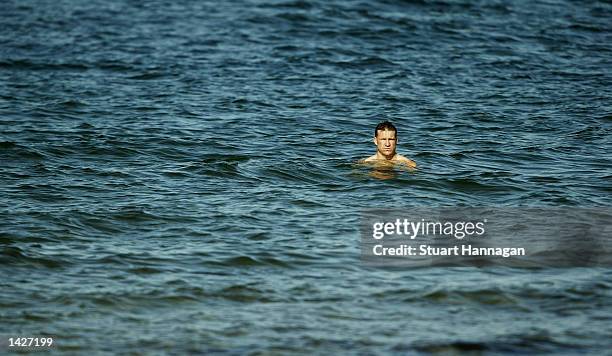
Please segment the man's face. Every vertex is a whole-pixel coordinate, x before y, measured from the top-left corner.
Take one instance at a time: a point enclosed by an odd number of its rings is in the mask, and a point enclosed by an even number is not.
[[[396,142],[396,132],[391,130],[378,130],[377,135],[374,139],[374,142],[377,146],[377,150],[388,159],[392,158],[395,154],[397,140]]]

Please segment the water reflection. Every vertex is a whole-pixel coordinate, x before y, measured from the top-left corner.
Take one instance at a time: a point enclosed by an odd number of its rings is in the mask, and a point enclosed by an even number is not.
[[[356,165],[368,170],[368,176],[376,179],[385,180],[394,179],[398,177],[402,174],[408,173],[412,173],[416,172],[416,168],[411,167],[401,162],[389,162],[381,161],[379,162],[360,162]]]

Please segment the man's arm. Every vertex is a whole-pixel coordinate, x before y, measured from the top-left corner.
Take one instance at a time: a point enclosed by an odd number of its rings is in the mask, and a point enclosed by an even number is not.
[[[410,159],[400,155],[398,155],[397,160],[398,161],[412,168],[416,168],[417,166],[416,162]]]

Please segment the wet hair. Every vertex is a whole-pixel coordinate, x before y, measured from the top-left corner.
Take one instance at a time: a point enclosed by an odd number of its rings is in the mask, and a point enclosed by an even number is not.
[[[396,127],[389,121],[387,120],[382,122],[381,122],[376,126],[375,131],[375,137],[377,137],[377,134],[378,130],[387,130],[394,131],[397,137],[397,131]]]

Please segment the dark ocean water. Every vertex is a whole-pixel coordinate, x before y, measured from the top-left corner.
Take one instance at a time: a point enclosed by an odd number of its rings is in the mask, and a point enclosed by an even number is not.
[[[542,269],[484,268],[433,268],[397,270],[367,268],[359,260],[359,225],[361,209],[454,206],[520,207],[529,206],[611,207],[612,199],[612,5],[611,1],[480,1],[476,0],[350,1],[8,1],[0,8],[0,334],[7,336],[53,335],[59,352],[284,354],[387,353],[529,353],[601,354],[610,349],[612,330],[612,271],[608,268]],[[372,128],[382,119],[391,119],[399,128],[398,150],[420,164],[417,172],[388,172],[384,180],[354,162],[373,153]]]

